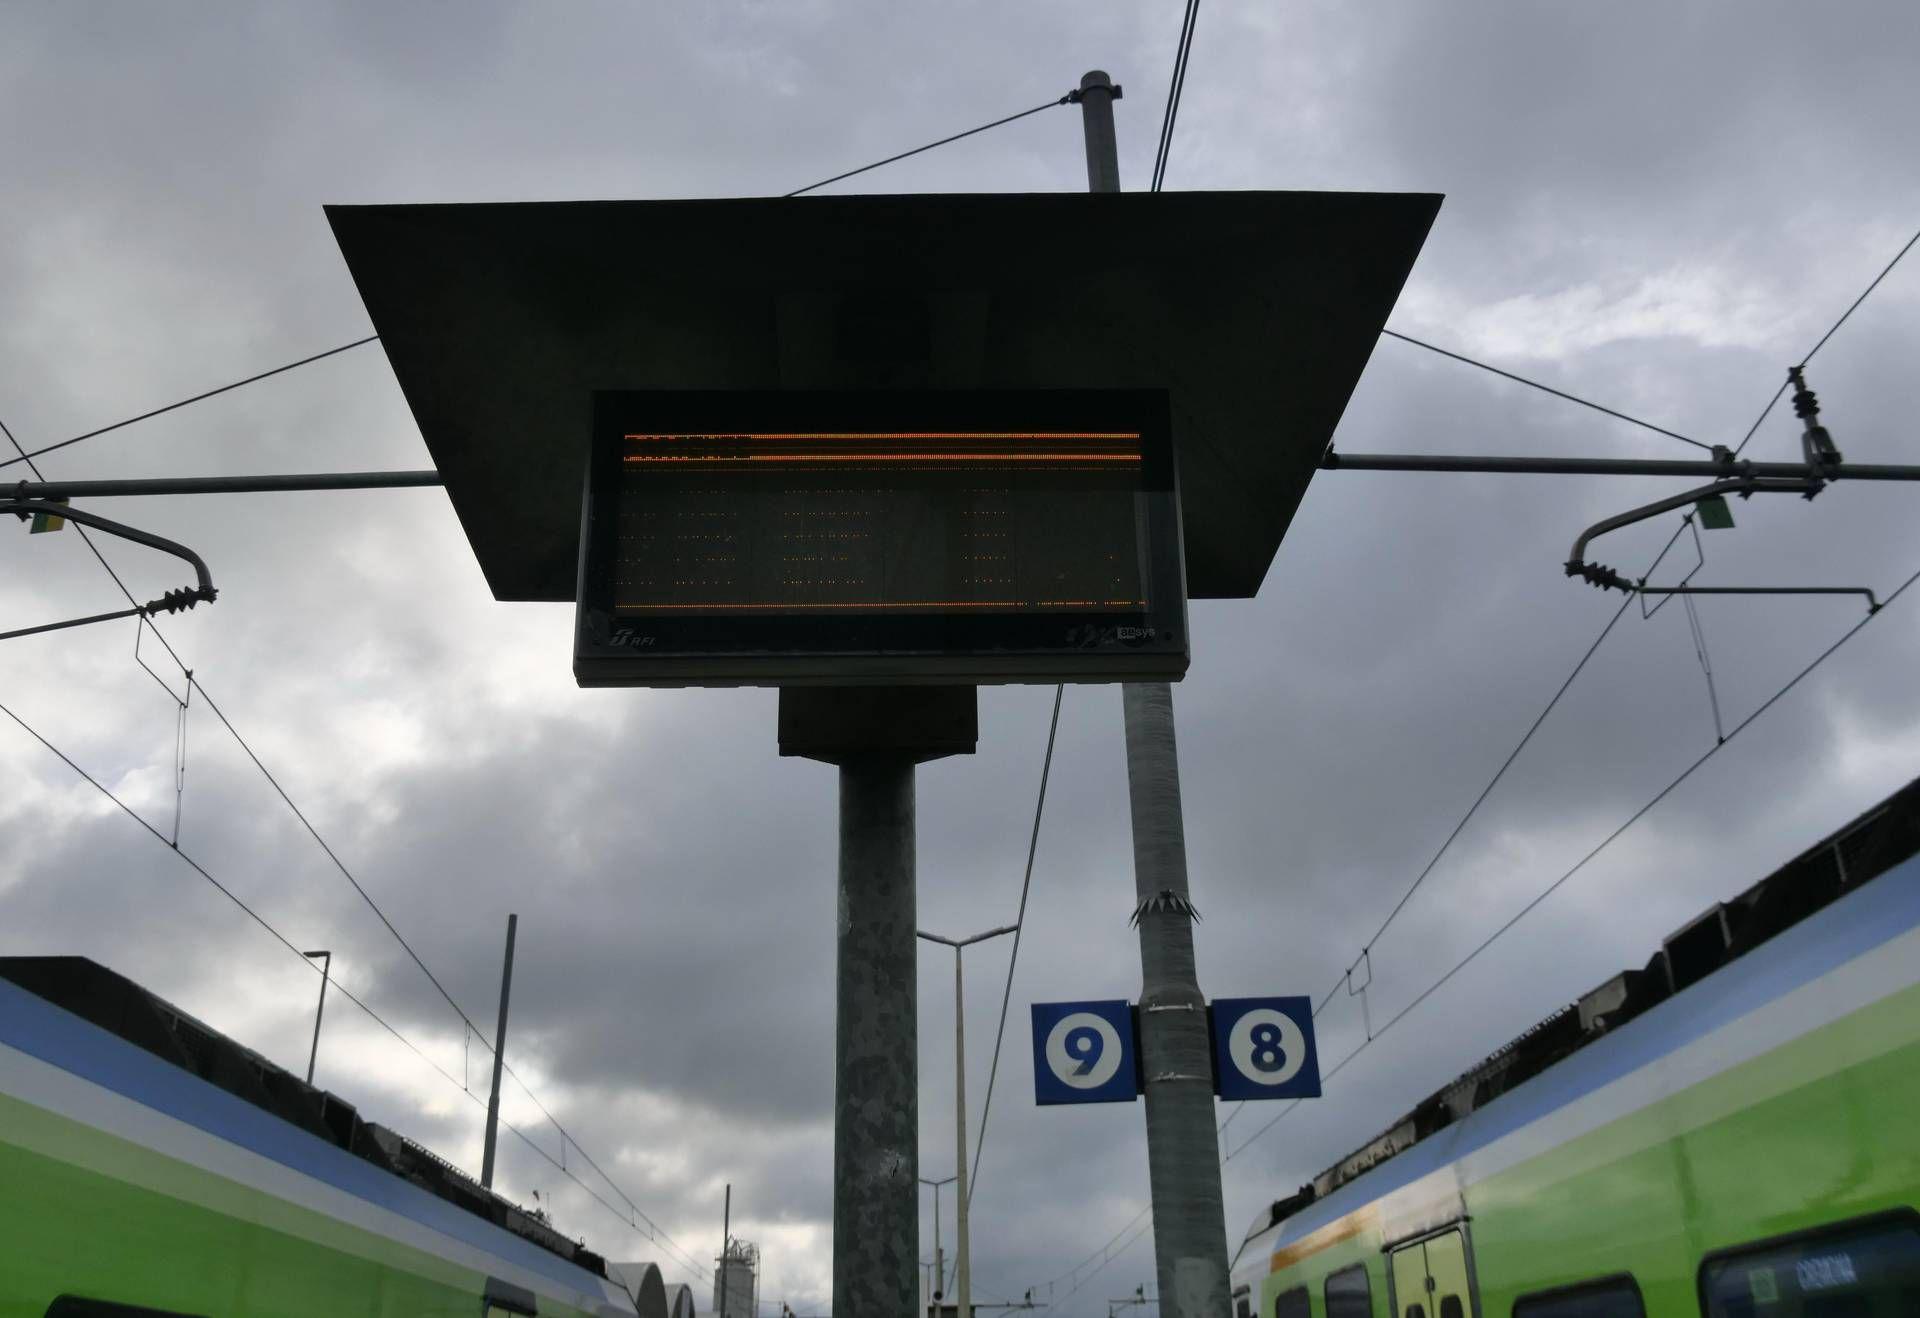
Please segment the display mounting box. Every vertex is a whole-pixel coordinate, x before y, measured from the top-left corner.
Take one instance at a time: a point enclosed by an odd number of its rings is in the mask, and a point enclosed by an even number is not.
[[[755,686],[1095,682],[1179,679],[1189,660],[1175,453],[1164,391],[726,392],[596,392],[582,525],[574,671],[581,686]]]

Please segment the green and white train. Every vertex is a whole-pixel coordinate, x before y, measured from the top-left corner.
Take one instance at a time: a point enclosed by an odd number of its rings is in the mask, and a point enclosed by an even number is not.
[[[1421,1103],[1409,1116],[1257,1219],[1234,1260],[1235,1309],[1244,1318],[1635,1318],[1913,1318],[1920,1313],[1920,862],[1920,783],[1916,783],[1670,938],[1645,969],[1617,976]]]
[[[351,1106],[291,1075],[110,971],[81,958],[0,958],[0,1318],[258,1318],[555,1315],[561,1318],[634,1318],[637,1301],[609,1278],[604,1261],[391,1130],[361,1121]]]

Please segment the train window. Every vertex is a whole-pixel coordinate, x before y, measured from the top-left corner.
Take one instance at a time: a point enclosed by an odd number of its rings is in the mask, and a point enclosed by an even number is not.
[[[45,1318],[199,1318],[195,1315],[83,1298],[63,1294],[54,1300],[45,1313]]]
[[[538,1315],[537,1297],[531,1290],[490,1275],[484,1285],[482,1312],[485,1318],[513,1318]]]
[[[1464,1312],[1461,1300],[1458,1295],[1449,1294],[1441,1298],[1439,1310],[1439,1318],[1464,1318]]]
[[[1515,1301],[1512,1311],[1513,1318],[1645,1318],[1645,1308],[1637,1283],[1630,1275],[1622,1274],[1572,1286],[1524,1295]]]
[[[1920,1313],[1920,1216],[1906,1211],[1769,1241],[1708,1257],[1701,1267],[1699,1282],[1703,1309],[1709,1318],[1879,1318],[1884,1315]]]
[[[1311,1308],[1309,1292],[1305,1286],[1297,1286],[1277,1296],[1275,1307],[1275,1318],[1311,1318]]]
[[[1371,1318],[1372,1313],[1369,1280],[1364,1265],[1357,1264],[1329,1275],[1324,1283],[1323,1298],[1326,1318]]]
[[[1250,1288],[1242,1287],[1234,1292],[1234,1309],[1236,1318],[1251,1318]]]

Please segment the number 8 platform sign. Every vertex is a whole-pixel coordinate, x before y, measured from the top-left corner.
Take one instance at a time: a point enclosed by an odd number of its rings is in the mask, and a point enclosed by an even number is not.
[[[1303,996],[1215,999],[1210,1007],[1218,1096],[1230,1100],[1318,1098],[1322,1093],[1313,1029],[1311,998]]]
[[[1133,1012],[1126,1000],[1035,1004],[1031,1005],[1036,1100],[1039,1105],[1133,1101],[1140,1092]]]

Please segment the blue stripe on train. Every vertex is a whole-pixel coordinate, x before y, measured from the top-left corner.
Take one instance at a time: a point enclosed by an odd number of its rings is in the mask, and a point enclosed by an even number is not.
[[[237,1097],[0,978],[0,1042],[123,1095],[143,1105],[540,1275],[570,1290],[601,1293],[600,1279],[548,1252]]]
[[[1920,925],[1920,855],[1884,873],[1705,978],[1456,1123],[1299,1212],[1282,1225],[1270,1247],[1278,1249],[1533,1122],[1579,1098],[1661,1058]]]

